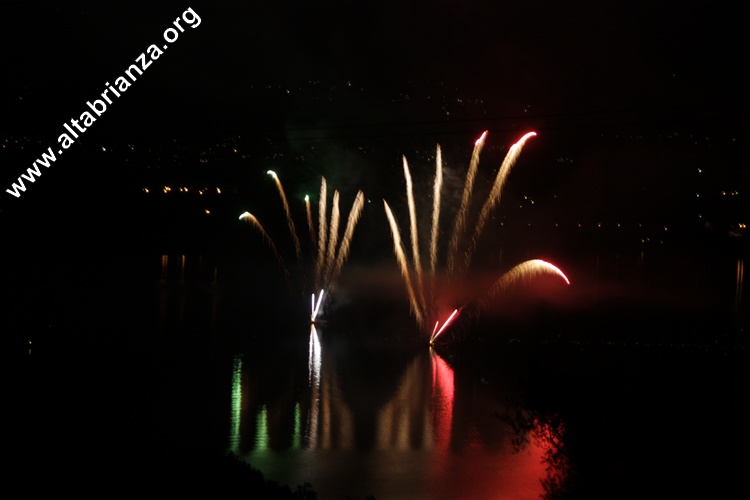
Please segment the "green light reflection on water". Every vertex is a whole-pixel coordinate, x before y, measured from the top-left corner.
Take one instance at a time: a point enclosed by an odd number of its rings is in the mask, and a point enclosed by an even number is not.
[[[239,451],[240,435],[241,408],[241,402],[242,398],[241,389],[242,359],[242,355],[236,355],[233,360],[232,377],[231,404],[230,426],[229,447],[229,451],[236,453]]]

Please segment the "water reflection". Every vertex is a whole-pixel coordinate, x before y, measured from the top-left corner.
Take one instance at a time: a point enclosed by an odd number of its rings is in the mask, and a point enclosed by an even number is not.
[[[271,361],[262,355],[248,354],[238,357],[234,365],[229,448],[272,479],[290,485],[310,482],[323,498],[372,495],[385,498],[485,498],[503,496],[517,498],[539,498],[543,492],[546,446],[534,428],[516,428],[496,417],[500,386],[482,386],[469,370],[458,373],[448,360],[435,350],[426,348],[400,363],[385,358],[367,380],[357,383],[348,363],[358,364],[357,353],[341,351],[347,348],[334,338],[328,338],[313,324],[308,338],[306,366],[292,355]]]
[[[319,334],[316,327],[312,324],[310,338],[309,365],[312,369],[310,383],[310,390],[311,410],[308,418],[309,426],[309,432],[305,437],[307,448],[328,449],[332,448],[351,449],[354,443],[354,436],[351,409],[345,404],[334,363],[323,364],[323,357]]]
[[[240,435],[240,423],[242,411],[241,405],[242,401],[242,385],[241,381],[242,369],[242,356],[238,354],[234,356],[233,362],[232,373],[231,407],[230,426],[229,451],[236,454],[239,452]]]
[[[502,413],[497,415],[513,430],[511,437],[512,446],[517,450],[522,450],[528,447],[532,441],[536,442],[543,452],[543,460],[547,467],[547,474],[542,480],[544,492],[543,498],[565,498],[570,486],[566,483],[569,479],[569,461],[565,448],[565,423],[557,411],[546,412],[535,410],[529,410],[517,404],[506,404]]]
[[[735,301],[735,305],[738,306],[741,304],[742,298],[742,292],[744,277],[744,259],[741,258],[737,260],[736,273],[736,280]]]
[[[407,367],[393,396],[378,412],[376,449],[385,449],[407,450],[417,448],[447,450],[450,445],[453,418],[454,378],[453,370],[442,357],[430,347],[429,357],[423,355],[415,356]]]
[[[432,409],[433,427],[435,430],[435,443],[438,448],[445,449],[449,446],[452,426],[452,417],[454,398],[454,372],[441,356],[440,357],[431,347],[430,352],[432,364]]]
[[[744,317],[743,302],[744,265],[744,258],[738,258],[736,265],[736,272],[734,300],[734,305],[733,309],[735,324],[735,346],[739,346],[743,340]]]
[[[158,321],[159,331],[164,334],[173,330],[180,332],[194,327],[199,324],[204,324],[211,333],[216,333],[219,314],[219,294],[218,265],[201,255],[176,255],[162,254],[159,277],[157,281],[158,311]],[[200,319],[200,323],[195,323],[197,314],[209,315]]]
[[[316,436],[318,431],[319,402],[320,392],[321,354],[320,340],[315,325],[311,325],[308,355],[308,383],[311,393],[311,407],[310,414],[307,421],[306,436]],[[309,444],[315,448],[315,442]]]

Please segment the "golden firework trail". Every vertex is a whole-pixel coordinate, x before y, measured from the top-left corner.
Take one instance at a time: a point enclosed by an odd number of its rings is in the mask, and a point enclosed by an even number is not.
[[[358,191],[349,214],[347,225],[345,229],[344,235],[338,249],[335,264],[332,273],[326,282],[332,283],[337,280],[342,270],[344,263],[348,257],[352,238],[355,228],[360,218],[364,205],[364,195],[362,191]]]
[[[442,183],[442,155],[438,144],[436,158],[436,171],[433,189],[432,221],[430,245],[430,280],[431,288],[430,305],[425,301],[423,278],[419,259],[420,253],[417,236],[417,217],[411,176],[406,158],[402,159],[406,184],[410,222],[411,242],[414,271],[410,268],[396,219],[385,199],[384,206],[391,230],[395,255],[407,289],[411,310],[415,316],[420,327],[424,327],[427,320],[443,314],[436,306],[435,290],[437,275],[437,242],[439,233]],[[490,193],[481,210],[469,247],[466,251],[464,264],[467,270],[480,235],[492,210],[498,203],[504,184],[511,169],[515,164],[526,141],[537,133],[531,132],[526,134],[510,148],[501,165]],[[454,261],[464,229],[471,201],[474,181],[478,168],[479,158],[487,134],[486,130],[475,143],[470,163],[466,176],[461,204],[455,221],[447,255],[448,277],[452,276]],[[489,292],[490,296],[536,275],[547,273],[559,275],[569,284],[567,277],[555,266],[545,261],[535,259],[521,263],[506,273],[494,283]],[[440,318],[435,322],[430,338],[431,343],[454,321],[460,312],[460,308],[456,308],[441,325]],[[447,285],[456,284],[454,280]],[[416,277],[413,283],[412,274]]]
[[[328,249],[325,265],[324,283],[331,275],[333,270],[336,248],[338,244],[340,215],[339,208],[339,193],[336,189],[333,195],[331,216],[331,220],[329,226]]]
[[[239,220],[245,220],[255,227],[261,234],[265,242],[272,251],[280,267],[288,279],[289,273],[284,261],[272,240],[262,225],[255,216],[248,212],[245,212],[239,216]]]
[[[490,288],[486,295],[486,300],[490,300],[494,298],[502,292],[529,281],[531,278],[546,274],[557,276],[563,279],[568,286],[570,282],[566,275],[556,266],[546,261],[539,259],[532,259],[523,262],[515,266],[500,277]]]
[[[319,205],[319,224],[318,233],[319,237],[318,244],[318,255],[315,267],[315,278],[316,282],[320,282],[324,261],[327,239],[327,195],[327,186],[325,177],[322,177],[320,190]]]
[[[327,189],[325,179],[323,179],[321,185],[321,197],[319,201],[318,257],[315,267],[316,278],[315,282],[316,288],[326,289],[330,296],[330,289],[338,279],[344,264],[349,255],[353,235],[362,213],[365,198],[361,190],[357,192],[348,216],[344,234],[340,236],[340,193],[334,189],[331,212],[329,221],[327,220],[326,199]]]
[[[439,144],[436,150],[436,170],[433,193],[433,210],[430,247],[430,271],[434,275],[437,264],[437,243],[439,231],[439,221],[441,200],[442,182],[442,156]]]
[[[309,195],[305,195],[305,204],[308,229],[311,245],[314,247],[316,243],[315,231],[313,222],[310,202]]]
[[[339,236],[340,214],[340,193],[334,190],[330,220],[327,220],[327,185],[324,176],[321,180],[320,197],[318,204],[318,220],[317,241],[309,195],[305,197],[305,209],[310,240],[313,264],[312,269],[315,288],[320,290],[317,300],[313,292],[312,297],[311,318],[313,322],[321,313],[322,301],[330,296],[330,289],[338,278],[349,255],[352,238],[363,209],[365,197],[362,191],[358,191],[349,214],[344,234]],[[281,195],[289,229],[293,236],[297,258],[301,258],[300,243],[280,181],[273,171],[267,171],[275,180]],[[245,212],[239,218],[248,220],[259,231],[283,267],[285,274],[289,274],[281,256],[272,240],[258,220],[251,213]],[[305,279],[302,275],[302,284],[305,289]],[[299,269],[303,269],[301,260]]]
[[[413,192],[413,184],[406,158],[404,155],[403,160],[403,167],[406,184],[406,188],[409,212],[410,226],[410,237],[412,253],[412,260],[414,268],[417,294],[417,298],[422,309],[425,307],[424,289],[418,236],[417,219],[416,210]]]
[[[280,180],[275,172],[268,169],[267,174],[271,176],[274,180],[281,198],[290,233],[294,242],[296,255],[299,264],[301,261],[301,248],[299,239],[297,235],[295,226],[291,214],[287,199],[282,185]]]
[[[485,142],[487,131],[485,131],[475,143],[466,177],[462,199],[458,214],[456,218],[448,252],[447,268],[449,272],[453,272],[455,255],[457,251],[460,239],[464,228],[473,190],[474,182],[478,168],[479,158]]]
[[[465,255],[465,269],[468,269],[471,259],[479,238],[487,221],[488,216],[499,200],[504,185],[510,171],[515,164],[521,152],[524,145],[528,139],[537,135],[535,132],[529,132],[522,137],[519,141],[512,145],[501,165],[490,193],[481,210],[470,245]]]
[[[383,200],[386,214],[391,228],[394,250],[400,269],[403,278],[405,282],[412,312],[415,316],[418,324],[422,327],[424,320],[423,315],[416,297],[414,286],[412,284],[409,267],[401,240],[399,229],[392,212],[387,202]]]

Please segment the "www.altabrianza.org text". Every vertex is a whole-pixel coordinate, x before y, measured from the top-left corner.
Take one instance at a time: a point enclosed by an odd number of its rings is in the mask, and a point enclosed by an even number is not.
[[[132,64],[125,70],[124,75],[118,77],[113,84],[106,82],[104,92],[100,94],[101,99],[95,99],[86,102],[88,109],[77,118],[63,124],[65,131],[58,138],[59,149],[55,152],[51,147],[32,163],[32,167],[19,177],[6,192],[18,198],[28,189],[23,180],[33,183],[42,175],[41,166],[48,168],[57,160],[62,153],[73,145],[80,134],[84,133],[113,103],[114,99],[120,97],[154,61],[158,59],[169,46],[165,43],[162,50],[155,44],[151,44],[146,51],[142,53],[136,58],[136,62]],[[169,43],[175,42],[186,27],[195,28],[201,23],[201,19],[192,8],[189,8],[173,21],[174,27],[167,28],[163,35],[165,41]]]

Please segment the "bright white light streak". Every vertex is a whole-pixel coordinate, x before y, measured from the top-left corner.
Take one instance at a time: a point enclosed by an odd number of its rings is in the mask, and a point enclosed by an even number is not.
[[[453,312],[438,331],[431,338],[430,343],[434,342],[437,338],[445,329],[452,321],[454,318],[458,313],[458,309],[455,309]]]
[[[311,316],[312,322],[316,320],[319,313],[324,294],[324,290],[322,288],[318,297],[317,304],[315,301],[315,295],[313,292],[312,299],[313,307]]]
[[[311,406],[309,411],[305,434],[309,442],[306,444],[311,448],[315,448],[318,434],[320,407],[320,381],[322,358],[321,346],[318,333],[314,324],[311,325],[308,357],[309,379],[309,386],[311,389]]]
[[[483,143],[486,137],[487,133],[487,131],[485,130],[480,137],[475,142],[475,147],[476,147]]]
[[[430,338],[433,339],[438,328],[439,323],[439,319],[438,321],[437,320],[434,327]]]
[[[309,383],[310,387],[318,388],[320,381],[320,377],[322,357],[320,341],[317,330],[314,325],[312,325],[310,334],[308,359],[309,377]]]

